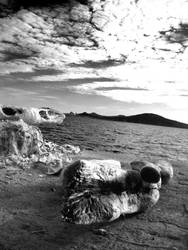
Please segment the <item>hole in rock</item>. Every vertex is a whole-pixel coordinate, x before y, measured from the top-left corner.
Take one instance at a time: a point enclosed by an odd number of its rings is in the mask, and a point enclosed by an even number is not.
[[[15,109],[8,107],[3,107],[2,110],[5,115],[9,116],[13,116],[17,113]]]
[[[12,0],[9,2],[9,6],[16,10],[20,9],[22,7],[26,8],[31,7],[43,7],[57,5],[62,5],[67,3],[71,3],[73,1],[69,0],[29,0],[31,1],[20,0],[14,1],[16,0]],[[82,4],[87,5],[88,1],[89,0],[77,0],[77,2]],[[75,3],[76,5],[76,2]]]
[[[56,115],[60,115],[61,114],[54,110],[49,110],[48,113],[48,115],[52,116]]]
[[[48,120],[50,118],[46,115],[48,114],[43,110],[42,110],[40,111],[39,112],[40,116],[45,119]]]
[[[16,110],[18,114],[23,114],[23,109],[19,108],[16,109]]]

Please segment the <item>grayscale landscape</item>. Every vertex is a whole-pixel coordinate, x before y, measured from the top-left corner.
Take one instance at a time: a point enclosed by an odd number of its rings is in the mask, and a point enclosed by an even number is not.
[[[188,84],[188,1],[184,0],[46,0],[0,0],[0,250],[108,250],[162,249],[177,250],[188,250]],[[117,220],[87,225],[80,225],[63,221],[61,216],[64,191],[62,185],[62,174],[69,164],[79,159],[108,159],[120,161],[123,169],[130,168],[131,161],[145,161],[154,162],[162,160],[172,163],[174,175],[167,185],[161,187],[159,201],[151,208],[143,212],[121,216]],[[30,136],[36,137],[32,142]]]

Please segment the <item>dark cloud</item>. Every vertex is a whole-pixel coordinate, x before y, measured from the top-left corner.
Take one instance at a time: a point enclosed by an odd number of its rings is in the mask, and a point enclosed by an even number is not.
[[[181,44],[183,48],[185,48],[187,47],[186,43],[187,45],[188,37],[188,23],[180,23],[178,28],[172,27],[168,30],[159,32],[165,37],[165,39],[170,43],[177,43]]]
[[[29,1],[21,0],[11,0],[9,6],[10,6],[12,1],[12,6],[23,7],[27,8],[32,6],[33,8],[33,6],[40,7],[51,6],[59,4],[61,5],[65,3],[71,3],[74,1],[68,0],[27,0]],[[88,2],[88,0],[78,0],[76,1],[82,4],[87,4]]]
[[[10,76],[17,77],[29,80],[30,79],[33,77],[37,76],[52,75],[58,75],[63,73],[65,71],[63,71],[56,69],[51,68],[48,68],[44,69],[36,69],[32,72],[15,72],[10,74]]]
[[[5,50],[1,52],[3,56],[1,57],[3,57],[2,61],[6,62],[11,61],[24,59],[28,59],[33,56],[37,54],[35,53],[26,53],[19,51],[13,51]]]
[[[62,84],[67,84],[78,85],[87,83],[102,82],[113,82],[117,81],[116,79],[101,77],[89,77],[87,78],[78,78],[70,79],[72,78],[65,80],[61,81]]]
[[[49,81],[49,83],[46,79],[45,84],[45,86],[54,89],[60,89],[66,87],[73,86],[73,87],[77,86],[81,86],[83,84],[91,84],[97,82],[104,82],[105,85],[105,82],[116,82],[116,79],[101,77],[89,77],[87,78],[70,78],[65,80],[57,81]],[[37,84],[44,85],[44,81],[39,81],[41,80],[37,81]],[[29,80],[27,83],[28,84],[30,84]]]
[[[46,1],[42,0],[27,0],[29,1],[21,0],[10,0],[8,1],[9,0],[5,1],[8,2],[3,4],[7,5],[10,8],[14,10],[15,11],[20,10],[18,9],[25,7],[23,8],[36,7],[45,7],[53,5],[67,3],[71,1],[69,0],[44,0]]]
[[[126,59],[123,57],[122,56],[122,60],[114,60],[112,59],[108,60],[96,61],[98,62],[93,61],[89,61],[89,60],[84,62],[84,63],[79,64],[73,63],[69,65],[72,67],[76,67],[91,68],[95,68],[97,69],[110,67],[114,66],[118,66],[122,64],[124,64]]]
[[[11,79],[11,78],[15,79],[15,77],[21,81],[24,81],[26,85],[27,83],[30,84],[30,82],[33,78],[34,77],[41,76],[46,76],[46,78],[45,83],[48,84],[48,82],[51,86],[52,82],[52,81],[48,81],[48,76],[53,76],[64,75],[62,74],[67,72],[56,69],[48,68],[46,69],[36,69],[32,72],[14,72],[9,74],[9,78]],[[99,77],[95,76],[97,77],[92,77],[76,78],[72,78],[64,79],[60,81],[53,81],[53,84],[60,84],[65,86],[74,85],[78,85],[87,83],[102,82],[114,82],[118,81],[118,79],[105,77]],[[37,83],[39,84],[41,83],[42,84],[45,82],[43,81],[37,80]]]

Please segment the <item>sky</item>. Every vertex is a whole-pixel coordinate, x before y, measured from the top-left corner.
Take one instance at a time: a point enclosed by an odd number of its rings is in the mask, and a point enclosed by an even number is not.
[[[85,38],[86,34],[84,21],[78,25],[74,20],[74,28],[72,23],[67,21],[66,8],[62,9],[60,7],[40,9],[23,9],[8,16],[3,16],[0,20],[0,103],[5,105],[28,106],[40,107],[45,106],[56,108],[64,112],[95,112],[106,115],[132,115],[142,113],[155,113],[176,120],[188,123],[188,47],[188,3],[184,0],[174,0],[170,1],[154,0],[151,5],[150,0],[140,0],[138,6],[130,7],[128,14],[125,19],[125,10],[116,7],[116,11],[122,19],[120,23],[115,19],[102,30],[91,30],[92,37]],[[87,8],[83,5],[76,5],[75,13],[81,8],[82,13],[86,13],[83,20],[87,19]],[[79,32],[79,36],[75,39],[75,32]],[[77,16],[71,17],[76,20]],[[95,47],[96,42],[100,45]]]

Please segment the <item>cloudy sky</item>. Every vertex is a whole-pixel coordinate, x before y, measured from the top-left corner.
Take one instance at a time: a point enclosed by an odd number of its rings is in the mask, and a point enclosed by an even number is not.
[[[188,26],[188,0],[152,0],[141,0],[136,4],[129,0],[125,5],[124,1],[119,1],[123,6],[115,6],[107,1],[107,8],[99,3],[94,5],[98,0],[88,6],[77,1],[75,5],[71,5],[39,6],[27,6],[10,13],[6,11],[1,15],[0,22],[0,103],[21,106],[50,106],[66,112],[95,112],[108,115],[122,114],[127,115],[149,112],[155,113],[173,119],[188,123],[188,117],[187,113],[188,107]]]

